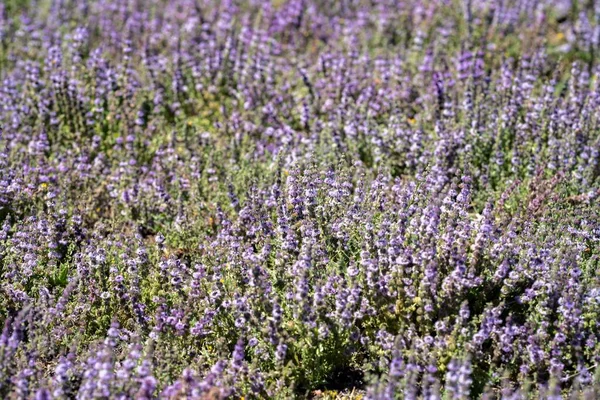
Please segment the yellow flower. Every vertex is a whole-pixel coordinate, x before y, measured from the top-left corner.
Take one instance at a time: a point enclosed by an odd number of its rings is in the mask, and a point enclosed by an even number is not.
[[[43,189],[45,189],[49,186],[48,185],[47,183],[43,183],[39,186]]]
[[[566,37],[564,33],[563,32],[559,32],[549,37],[549,40],[550,44],[554,45],[558,45],[564,43],[566,39]]]
[[[414,125],[416,123],[416,119],[414,118],[408,118],[407,120],[409,124]]]

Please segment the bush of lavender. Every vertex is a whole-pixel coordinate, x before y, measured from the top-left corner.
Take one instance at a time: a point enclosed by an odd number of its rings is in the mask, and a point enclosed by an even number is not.
[[[5,0],[0,5],[0,399],[222,399],[229,398],[502,399],[600,399],[600,62],[600,3],[592,0]]]

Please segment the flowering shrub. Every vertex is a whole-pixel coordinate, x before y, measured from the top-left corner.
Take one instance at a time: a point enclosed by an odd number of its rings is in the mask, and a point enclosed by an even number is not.
[[[8,399],[300,398],[348,391],[369,399],[568,398],[600,398],[600,207],[600,67],[600,6],[585,1],[307,0],[261,1],[243,0],[7,0],[0,5],[0,395]]]

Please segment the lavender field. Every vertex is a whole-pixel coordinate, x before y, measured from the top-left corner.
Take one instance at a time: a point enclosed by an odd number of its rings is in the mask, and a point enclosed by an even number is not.
[[[600,0],[0,0],[0,399],[447,399],[600,399]]]

